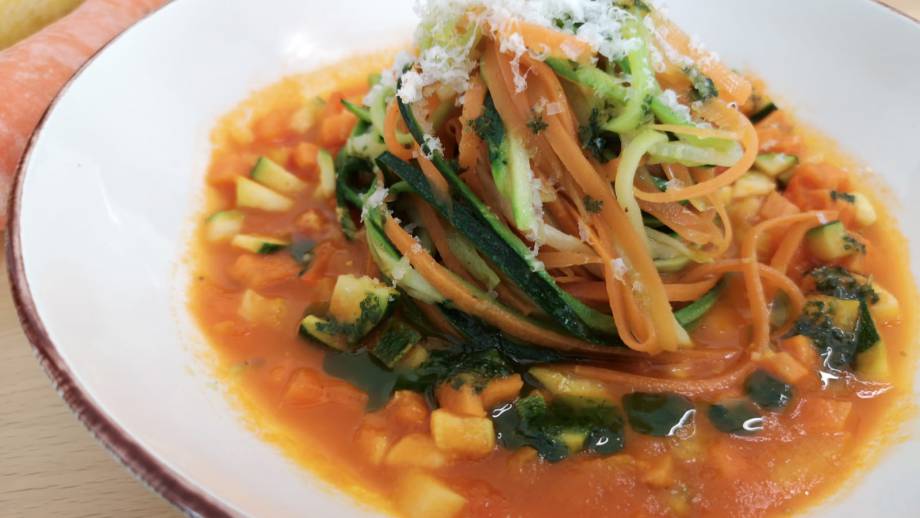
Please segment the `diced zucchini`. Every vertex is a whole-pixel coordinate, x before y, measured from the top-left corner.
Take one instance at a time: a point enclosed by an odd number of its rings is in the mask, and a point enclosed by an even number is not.
[[[680,255],[675,257],[658,259],[654,259],[655,268],[660,272],[677,272],[682,270],[690,263],[690,258],[685,255]]]
[[[242,234],[238,234],[232,238],[231,243],[234,246],[258,254],[270,254],[279,251],[289,244],[286,240],[266,236]]]
[[[835,326],[846,331],[853,331],[859,318],[860,306],[860,301],[855,299],[851,300],[841,299],[826,295],[809,295],[806,300],[809,302],[815,301],[821,303],[830,317]]]
[[[300,327],[301,334],[328,346],[338,350],[346,350],[347,347],[346,338],[343,334],[336,332],[335,326],[327,320],[313,315],[308,315],[302,321]]]
[[[429,357],[429,351],[424,347],[418,344],[409,348],[409,349],[398,362],[397,367],[401,369],[407,369],[409,370],[416,369],[427,361]]]
[[[572,429],[563,431],[559,434],[558,438],[572,454],[582,451],[584,448],[585,441],[587,437],[587,432],[583,430],[578,430]]]
[[[866,350],[857,354],[855,367],[857,376],[861,379],[872,381],[887,381],[890,376],[890,372],[887,347],[883,340],[880,340]]]
[[[323,149],[319,149],[317,156],[317,163],[319,170],[319,182],[316,188],[315,193],[317,197],[328,197],[335,194],[335,169],[334,160],[331,154]]]
[[[371,352],[376,358],[392,369],[422,338],[421,334],[411,326],[396,318],[391,318],[378,333],[376,343],[372,345]]]
[[[257,182],[273,190],[284,193],[296,193],[301,191],[306,188],[307,184],[278,164],[266,157],[262,156],[257,161],[250,173],[250,177]]]
[[[764,96],[760,96],[759,101],[756,105],[754,111],[749,118],[752,124],[756,124],[764,119],[778,109],[776,105],[768,98]]]
[[[490,454],[496,446],[494,426],[489,417],[482,417],[458,415],[444,409],[438,409],[431,412],[430,423],[431,433],[438,448],[443,451],[468,458],[481,458]]]
[[[878,295],[878,299],[874,304],[870,304],[869,309],[874,319],[880,323],[884,323],[900,319],[900,306],[897,298],[892,293],[873,282],[872,287],[873,291]]]
[[[784,153],[765,153],[757,156],[754,163],[754,167],[772,177],[776,178],[783,173],[789,170],[793,167],[798,164],[798,159],[796,156]]]
[[[396,290],[383,284],[378,280],[367,276],[359,277],[349,274],[338,276],[330,301],[329,315],[340,322],[353,323],[363,319],[369,330],[382,320],[389,308],[391,302],[397,295]],[[369,310],[368,308],[378,308]]]
[[[206,239],[211,242],[216,242],[227,241],[236,235],[241,231],[244,220],[244,214],[236,210],[228,210],[215,213],[206,219],[205,225]]]
[[[852,238],[849,234],[841,221],[833,221],[811,229],[806,235],[806,244],[809,251],[818,259],[824,261],[834,261],[850,255],[857,251],[857,247],[852,246]]]
[[[871,201],[862,193],[852,193],[854,198],[855,216],[856,223],[862,227],[866,227],[874,224],[877,219],[877,213]]]
[[[245,207],[274,212],[283,212],[293,208],[293,200],[274,191],[248,178],[239,175],[236,180],[236,198],[238,207]]]
[[[793,398],[794,392],[792,385],[786,383],[764,370],[758,369],[748,376],[744,383],[744,388],[745,392],[751,401],[763,408],[771,410],[778,410],[783,408],[789,404]]]
[[[286,303],[284,299],[278,298],[271,298],[265,297],[252,290],[248,289],[243,293],[238,310],[238,314],[247,321],[254,323],[259,323],[276,327],[280,325],[284,314],[286,310]]]
[[[736,199],[757,196],[762,196],[770,193],[776,190],[776,182],[768,175],[756,172],[747,172],[733,184],[732,197]]]
[[[611,397],[606,387],[598,381],[584,378],[580,378],[543,367],[532,367],[527,373],[534,378],[550,392],[558,396],[568,396],[607,400]]]

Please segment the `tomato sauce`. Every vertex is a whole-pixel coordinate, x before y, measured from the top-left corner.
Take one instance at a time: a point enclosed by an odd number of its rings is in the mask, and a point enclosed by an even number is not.
[[[339,98],[360,100],[367,88],[366,77],[386,60],[378,56],[356,59],[306,76],[287,79],[256,94],[221,121],[213,133],[214,149],[206,180],[206,214],[234,207],[234,177],[247,174],[258,156],[268,156],[310,185],[284,213],[247,210],[243,232],[270,235],[305,235],[317,242],[312,263],[305,271],[285,252],[262,256],[205,239],[203,226],[193,243],[195,274],[189,306],[219,357],[219,373],[261,435],[280,446],[290,456],[364,502],[390,511],[394,481],[409,468],[381,465],[374,439],[384,436],[386,444],[411,432],[427,433],[429,409],[420,396],[401,392],[381,411],[365,414],[366,395],[349,383],[323,374],[324,349],[299,337],[296,329],[306,310],[325,305],[340,274],[376,275],[376,269],[362,238],[348,242],[338,227],[334,201],[310,195],[318,181],[317,149],[338,150],[357,119],[342,108]],[[577,455],[558,463],[541,462],[532,451],[498,449],[479,460],[456,460],[437,470],[438,477],[467,500],[463,516],[769,516],[801,511],[825,498],[870,464],[908,413],[915,354],[915,293],[907,262],[907,247],[882,199],[871,195],[880,220],[862,233],[868,247],[859,269],[898,298],[903,319],[886,323],[879,331],[887,345],[892,374],[888,384],[859,382],[823,389],[814,376],[795,386],[795,398],[783,413],[766,413],[762,433],[743,437],[718,432],[699,409],[692,429],[673,438],[649,437],[627,429],[625,451],[608,457]],[[737,348],[749,338],[743,282],[734,280],[717,305],[690,334],[702,349]],[[773,146],[792,146],[806,164],[818,158],[864,192],[872,192],[835,150],[782,114],[786,130],[762,129],[779,133]],[[253,321],[239,315],[241,296],[247,288],[282,304],[271,316]],[[751,210],[733,206],[736,231],[742,234]],[[615,401],[630,388],[610,385]],[[789,353],[807,359],[809,353],[790,345]],[[807,269],[806,259],[796,256],[800,275]],[[736,386],[725,394],[740,393]]]

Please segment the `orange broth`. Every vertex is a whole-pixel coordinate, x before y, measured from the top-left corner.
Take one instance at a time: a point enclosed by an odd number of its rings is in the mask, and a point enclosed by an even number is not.
[[[282,236],[298,233],[322,242],[312,265],[302,274],[287,252],[259,256],[222,243],[208,243],[201,227],[195,238],[193,259],[197,279],[190,288],[190,307],[220,358],[220,373],[264,437],[282,446],[289,455],[337,486],[357,495],[361,501],[391,511],[390,496],[394,482],[407,468],[377,464],[367,442],[367,430],[377,430],[392,442],[410,432],[427,433],[429,410],[419,397],[401,393],[381,411],[365,415],[366,395],[346,382],[326,375],[321,368],[325,350],[297,335],[304,310],[327,302],[338,274],[377,274],[362,238],[348,243],[337,226],[334,199],[317,199],[311,193],[317,181],[316,150],[323,147],[335,153],[357,120],[337,102],[341,97],[359,101],[367,89],[366,76],[387,59],[378,56],[354,59],[333,68],[285,80],[258,93],[221,121],[213,133],[214,150],[207,176],[207,214],[234,206],[234,177],[247,174],[259,155],[268,156],[311,185],[288,211],[277,213],[247,209],[243,232]],[[915,322],[909,319],[880,326],[888,349],[893,381],[887,392],[868,399],[855,396],[855,388],[823,391],[814,378],[795,386],[795,400],[781,413],[766,413],[763,433],[744,437],[717,432],[699,410],[691,437],[658,438],[638,434],[626,427],[626,450],[608,457],[579,454],[555,464],[543,462],[525,450],[511,451],[500,448],[480,460],[457,459],[435,473],[468,501],[463,516],[771,516],[800,511],[828,497],[872,461],[908,413],[914,362]],[[892,217],[875,197],[880,220],[862,233],[870,245],[860,270],[897,296],[903,317],[916,315],[914,283],[907,264],[907,246]],[[691,333],[699,348],[734,346],[747,338],[744,285],[733,281],[717,305]],[[845,162],[824,142],[799,128],[783,136],[808,165],[811,157],[829,158],[839,170]],[[283,309],[258,322],[247,321],[238,314],[241,295],[249,287],[265,297],[284,300]],[[746,215],[735,210],[736,231],[743,234]],[[616,401],[629,387],[609,385]],[[868,192],[862,179],[846,173],[848,179]],[[799,253],[796,265],[802,272],[808,263]],[[308,109],[318,96],[326,101]]]

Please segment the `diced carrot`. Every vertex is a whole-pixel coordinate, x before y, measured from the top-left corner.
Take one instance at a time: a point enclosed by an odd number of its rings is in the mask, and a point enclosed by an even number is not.
[[[482,417],[486,416],[486,411],[481,397],[470,384],[465,384],[458,387],[453,387],[449,381],[438,387],[436,394],[439,403],[441,407],[460,415],[464,415]]]
[[[264,154],[273,161],[285,168],[292,154],[292,149],[288,147],[277,147],[271,149]]]
[[[780,348],[791,355],[806,368],[813,370],[817,369],[819,362],[819,357],[811,339],[802,335],[797,335],[781,341]]]
[[[330,94],[329,98],[325,100],[321,114],[321,117],[324,118],[338,114],[344,111],[344,106],[341,101],[346,97],[342,91],[337,91]]]
[[[795,132],[795,128],[783,111],[776,111],[755,126],[758,136],[758,140],[761,152],[779,152],[786,153],[798,156],[801,152],[802,146],[801,137]]]
[[[841,401],[819,397],[811,397],[804,400],[799,408],[800,418],[809,431],[816,432],[837,432],[843,429],[852,409],[852,402],[846,401]]]
[[[303,368],[296,370],[291,376],[284,393],[284,403],[300,406],[313,406],[323,403],[327,401],[326,393],[322,377],[319,373],[311,369]]]
[[[326,395],[330,403],[335,404],[341,407],[351,407],[355,409],[364,409],[368,398],[367,393],[344,381],[333,379],[326,379],[324,382],[326,390]]]
[[[261,255],[245,254],[239,256],[230,269],[230,274],[232,278],[244,286],[255,289],[260,289],[278,285],[296,278],[300,267],[286,254],[270,255]]]
[[[358,119],[351,112],[341,112],[341,113],[327,117],[322,120],[320,130],[322,143],[324,147],[338,147],[345,143]]]
[[[770,219],[793,214],[800,212],[799,208],[779,192],[775,191],[768,195],[760,209],[760,217],[763,219]]]
[[[207,174],[207,179],[210,184],[215,185],[226,185],[233,184],[236,180],[236,176],[247,175],[254,165],[257,157],[254,155],[235,153],[215,153],[212,159],[211,165]]]
[[[523,386],[523,380],[519,374],[513,374],[513,375],[501,378],[491,380],[482,391],[480,395],[483,407],[486,409],[491,409],[502,403],[511,401],[517,398]]]
[[[405,390],[400,390],[395,392],[390,401],[385,408],[384,412],[390,420],[401,426],[415,430],[427,430],[430,412],[427,404],[421,394],[413,391]]]
[[[801,382],[812,372],[790,354],[786,352],[778,352],[764,359],[763,363],[766,368],[774,374],[789,383],[794,384]]]
[[[263,141],[273,141],[279,139],[287,132],[289,123],[290,115],[287,111],[281,110],[275,110],[258,119],[253,126],[254,133],[257,139]]]
[[[294,148],[293,155],[293,163],[299,168],[307,170],[314,170],[317,164],[317,158],[319,147],[312,143],[306,142],[301,142]]]

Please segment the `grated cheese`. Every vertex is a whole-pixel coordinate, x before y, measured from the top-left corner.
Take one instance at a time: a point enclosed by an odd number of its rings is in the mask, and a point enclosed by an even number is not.
[[[423,151],[425,151],[426,158],[432,159],[437,151],[443,155],[444,151],[443,146],[441,142],[437,137],[425,134],[424,138],[424,142]]]
[[[369,211],[370,210],[380,207],[383,203],[388,194],[388,188],[383,188],[378,186],[378,187],[365,201],[361,211],[360,220],[364,222]]]
[[[624,38],[621,33],[623,23],[633,18],[632,14],[608,0],[416,0],[415,11],[420,20],[415,36],[416,47],[420,49],[416,67],[402,74],[402,86],[397,94],[407,104],[422,99],[424,88],[437,83],[462,96],[469,86],[469,75],[476,63],[469,56],[484,30],[495,34],[506,29],[511,21],[519,20],[571,34],[588,45],[599,54],[611,60],[619,60],[641,43],[637,38]],[[521,72],[519,62],[521,56],[528,51],[520,34],[513,33],[500,40],[501,51],[512,52],[515,57],[513,64],[515,89],[520,92],[526,88],[526,73]],[[529,49],[535,59],[544,59],[548,49]],[[576,49],[563,45],[561,51],[572,58],[579,56]],[[462,33],[457,27],[464,27]]]

